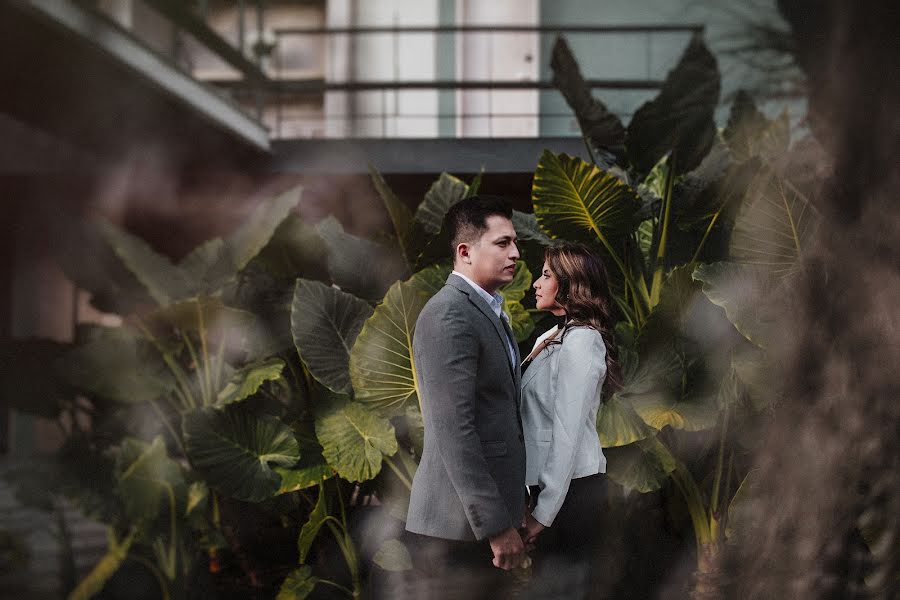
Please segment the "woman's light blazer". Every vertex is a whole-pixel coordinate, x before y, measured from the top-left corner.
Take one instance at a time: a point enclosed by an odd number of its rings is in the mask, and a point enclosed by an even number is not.
[[[601,391],[606,375],[606,348],[600,333],[588,326],[569,326],[562,336],[562,343],[550,343],[534,357],[522,380],[521,410],[526,451],[526,485],[540,485],[541,491],[532,514],[542,525],[551,526],[563,503],[572,479],[606,472],[606,460],[601,449],[596,428],[596,420],[601,401]],[[545,337],[541,336],[535,345],[536,349]]]

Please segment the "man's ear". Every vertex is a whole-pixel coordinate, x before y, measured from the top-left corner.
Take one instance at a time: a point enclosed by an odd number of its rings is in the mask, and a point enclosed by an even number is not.
[[[456,259],[465,264],[471,264],[470,248],[469,244],[464,242],[457,245],[456,252]]]

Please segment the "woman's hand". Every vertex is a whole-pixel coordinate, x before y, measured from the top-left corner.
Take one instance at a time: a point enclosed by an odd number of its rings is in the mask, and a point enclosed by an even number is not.
[[[535,519],[530,512],[525,517],[524,527],[525,529],[525,533],[523,537],[526,545],[533,547],[536,539],[540,532],[544,530],[545,526]]]

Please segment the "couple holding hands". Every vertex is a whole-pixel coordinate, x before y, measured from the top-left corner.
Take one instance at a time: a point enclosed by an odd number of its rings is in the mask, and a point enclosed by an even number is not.
[[[501,199],[475,196],[460,201],[449,210],[443,222],[453,250],[454,269],[443,288],[427,302],[418,319],[412,345],[425,427],[424,450],[413,482],[406,528],[419,585],[432,586],[416,590],[415,597],[494,597],[508,587],[504,572],[524,566],[536,561],[528,593],[550,597],[584,595],[591,587],[591,562],[600,542],[600,517],[605,496],[605,461],[595,428],[600,402],[618,382],[618,367],[612,352],[612,319],[606,270],[597,256],[582,246],[569,244],[548,247],[541,274],[534,283],[537,308],[555,314],[559,323],[541,336],[523,362],[496,289],[512,281],[518,253],[510,206]]]

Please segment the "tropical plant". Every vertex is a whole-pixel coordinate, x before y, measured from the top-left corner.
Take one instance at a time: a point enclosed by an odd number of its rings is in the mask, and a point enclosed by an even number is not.
[[[322,584],[358,598],[363,592],[366,565],[354,543],[348,514],[361,487],[402,521],[424,434],[412,341],[419,310],[443,284],[451,268],[441,221],[451,205],[477,190],[481,176],[470,184],[443,173],[412,211],[373,169],[372,182],[394,229],[372,241],[348,234],[334,217],[310,227],[292,213],[301,192],[297,188],[265,202],[230,236],[207,241],[175,264],[136,237],[108,223],[78,225],[59,262],[99,307],[124,316],[122,327],[82,326],[72,344],[28,339],[3,349],[8,368],[0,379],[0,392],[17,408],[59,421],[68,440],[56,460],[29,473],[109,525],[109,552],[72,594],[73,599],[94,596],[125,563],[138,563],[155,575],[163,596],[180,595],[200,567],[216,574],[236,563],[257,586],[261,578],[236,537],[237,519],[251,506],[274,514],[283,532],[297,536],[295,563],[278,572],[279,598],[303,598]],[[728,127],[720,134],[712,118],[720,90],[716,61],[696,36],[656,97],[638,110],[627,127],[590,93],[564,40],[557,41],[552,62],[556,81],[581,124],[590,161],[545,151],[538,161],[532,192],[533,214],[512,214],[523,251],[512,282],[500,290],[518,342],[532,338],[536,319],[525,297],[546,245],[557,239],[586,242],[608,258],[620,320],[615,333],[626,386],[605,402],[596,427],[608,457],[610,477],[627,488],[650,493],[672,481],[684,499],[698,545],[697,595],[702,593],[710,562],[729,530],[728,516],[750,482],[738,422],[777,400],[777,390],[760,385],[768,345],[779,341],[766,312],[789,295],[793,268],[817,220],[811,204],[781,168],[789,140],[786,117],[769,122],[743,94],[734,105]],[[373,561],[387,571],[409,568],[409,556],[397,539],[387,539]],[[313,559],[328,540],[338,545],[346,570],[326,576]],[[708,450],[686,454],[680,447],[688,435],[712,441]]]
[[[718,133],[713,118],[720,88],[716,61],[698,36],[694,36],[677,66],[669,73],[658,96],[639,108],[626,128],[589,90],[564,39],[558,39],[553,52],[554,80],[578,119],[592,163],[545,151],[535,173],[533,200],[538,222],[551,238],[577,239],[596,246],[616,266],[613,294],[624,318],[616,329],[626,376],[624,388],[606,402],[598,419],[598,431],[610,461],[610,476],[627,487],[646,492],[658,489],[669,476],[686,504],[697,543],[698,566],[693,594],[698,598],[715,588],[714,560],[728,532],[728,517],[749,483],[750,473],[744,460],[747,441],[740,438],[740,420],[756,418],[762,408],[778,400],[777,385],[762,386],[767,346],[778,342],[778,332],[772,330],[771,312],[783,309],[789,295],[791,277],[818,218],[812,204],[783,170],[791,136],[786,114],[770,122],[744,93],[737,95],[726,130]],[[678,431],[717,431],[712,450],[683,460],[677,457]]]

